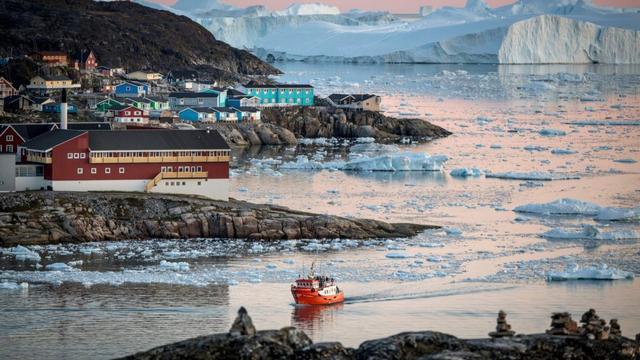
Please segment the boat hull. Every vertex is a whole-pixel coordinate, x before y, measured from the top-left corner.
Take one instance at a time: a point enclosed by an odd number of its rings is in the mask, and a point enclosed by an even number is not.
[[[328,305],[333,304],[340,303],[344,302],[344,293],[341,291],[336,294],[330,295],[320,295],[317,291],[313,292],[309,291],[306,289],[301,290],[297,290],[293,289],[292,294],[296,303],[296,304],[315,305]]]

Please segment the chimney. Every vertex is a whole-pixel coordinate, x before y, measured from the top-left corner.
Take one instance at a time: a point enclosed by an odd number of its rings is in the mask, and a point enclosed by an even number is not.
[[[63,87],[61,94],[60,115],[60,129],[67,129],[67,89]]]

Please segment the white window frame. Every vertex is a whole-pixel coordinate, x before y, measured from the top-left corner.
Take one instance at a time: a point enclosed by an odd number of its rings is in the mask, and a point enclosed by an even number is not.
[[[119,167],[119,174],[124,174],[125,172],[125,168],[123,167]]]
[[[6,141],[13,141],[13,135],[7,135],[6,137]]]
[[[7,144],[6,147],[6,152],[13,152],[13,144]]]
[[[105,167],[104,171],[106,175],[107,174],[110,174],[111,172],[111,168],[109,167]]]
[[[80,159],[85,159],[86,158],[86,154],[84,153],[80,153]]]
[[[82,175],[83,173],[83,168],[79,167],[78,169],[77,167],[77,173],[78,175]]]
[[[73,153],[73,157],[74,159],[78,159],[80,158],[80,154],[78,153]]]
[[[73,153],[67,153],[67,159],[73,159]]]
[[[97,174],[97,168],[93,167],[91,169],[91,174]]]

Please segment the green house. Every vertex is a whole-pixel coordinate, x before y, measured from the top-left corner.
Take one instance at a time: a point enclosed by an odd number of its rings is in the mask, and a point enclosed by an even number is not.
[[[112,98],[108,98],[96,103],[96,111],[101,112],[106,112],[113,108],[113,107],[117,107],[124,106],[125,104]]]

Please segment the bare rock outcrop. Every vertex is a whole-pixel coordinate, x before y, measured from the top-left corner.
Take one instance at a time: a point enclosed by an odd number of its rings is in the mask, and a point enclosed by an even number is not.
[[[31,192],[4,194],[0,199],[0,246],[46,244],[50,243],[162,238],[193,238],[202,237],[225,238],[244,238],[252,240],[307,239],[343,238],[360,239],[414,236],[418,233],[433,226],[413,224],[392,224],[376,220],[354,219],[297,211],[274,205],[260,205],[236,200],[216,201],[195,197],[176,195],[129,193],[86,193]]]

